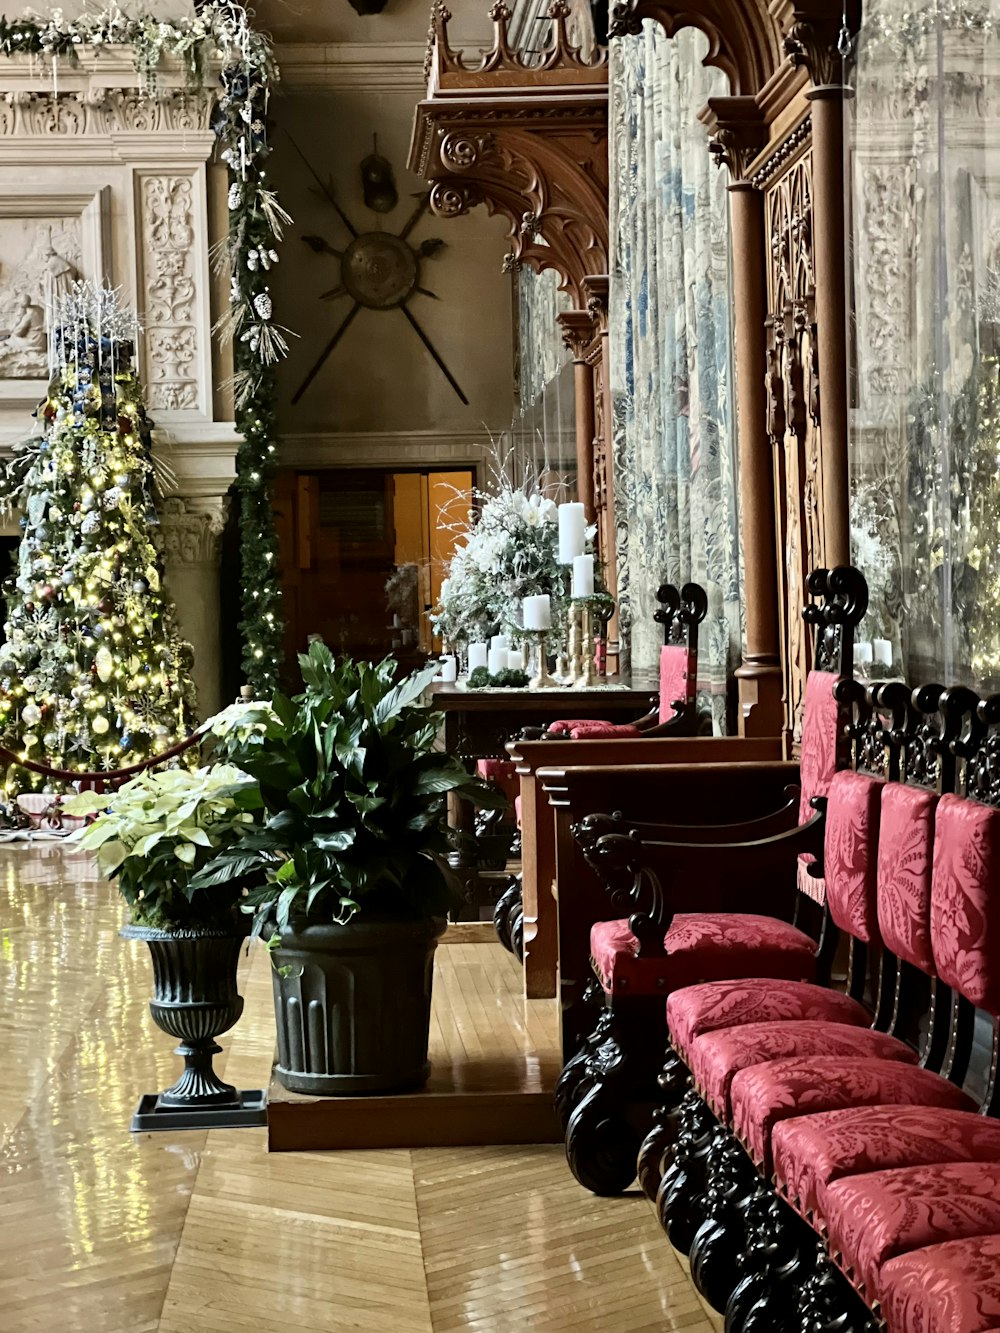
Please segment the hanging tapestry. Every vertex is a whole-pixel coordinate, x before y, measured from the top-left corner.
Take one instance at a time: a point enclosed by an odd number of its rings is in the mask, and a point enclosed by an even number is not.
[[[656,588],[662,581],[702,583],[709,596],[709,614],[700,634],[699,693],[717,731],[726,731],[727,702],[741,646],[738,501],[732,401],[728,206],[725,175],[712,164],[698,113],[709,97],[728,92],[723,75],[702,65],[706,38],[689,28],[669,40],[657,24],[647,24],[640,35],[611,44],[611,231],[614,254],[611,288],[611,371],[619,601],[624,649],[633,670],[652,668],[658,659],[659,628],[653,621]]]
[[[1000,0],[973,5],[951,0],[916,6],[909,0],[866,0],[864,22],[857,42],[849,132],[853,229],[854,353],[851,430],[851,513],[853,557],[870,582],[871,612],[862,631],[862,658],[872,660],[875,675],[969,683],[984,692],[1000,688],[1000,233],[1000,143],[996,135],[996,109],[1000,102]]]

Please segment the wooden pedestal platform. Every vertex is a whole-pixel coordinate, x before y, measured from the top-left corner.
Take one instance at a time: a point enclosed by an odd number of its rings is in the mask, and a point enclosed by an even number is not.
[[[271,1151],[356,1148],[425,1147],[554,1143],[562,1138],[553,1105],[553,1089],[561,1067],[557,1000],[525,1001],[519,963],[495,941],[459,925],[449,929],[436,953],[429,1055],[433,1071],[424,1090],[392,1096],[323,1098],[291,1094],[272,1078],[268,1111],[268,1141]]]

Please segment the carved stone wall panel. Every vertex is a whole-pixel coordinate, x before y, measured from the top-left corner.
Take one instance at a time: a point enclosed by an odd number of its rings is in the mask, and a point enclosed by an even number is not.
[[[210,414],[210,348],[208,323],[208,286],[203,249],[195,241],[203,233],[205,204],[202,174],[192,173],[138,173],[136,187],[141,252],[139,289],[144,295],[145,307],[140,312],[146,332],[144,354],[149,407],[155,412]]]
[[[794,744],[800,739],[805,680],[812,663],[812,643],[801,615],[809,571],[825,564],[824,551],[821,446],[821,395],[817,359],[811,152],[808,148],[791,158],[785,170],[767,184],[765,202],[768,281],[767,360],[768,429],[774,453],[782,659],[785,673],[785,729]]]

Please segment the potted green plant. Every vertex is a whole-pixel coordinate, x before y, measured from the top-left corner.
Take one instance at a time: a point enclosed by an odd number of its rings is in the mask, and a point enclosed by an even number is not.
[[[183,768],[145,772],[109,795],[89,791],[66,800],[63,807],[73,816],[96,816],[89,825],[70,839],[96,854],[100,871],[115,883],[130,909],[131,921],[121,931],[123,938],[144,940],[150,949],[155,979],[151,1015],[160,1029],[179,1040],[186,1067],[177,1082],[164,1092],[143,1097],[132,1123],[133,1130],[263,1123],[264,1092],[240,1092],[217,1077],[211,1063],[219,1048],[214,1039],[234,1025],[244,1009],[237,985],[237,957],[248,932],[247,918],[239,909],[245,883],[235,879],[208,887],[197,887],[195,879],[202,866],[226,849],[239,845],[256,819],[262,803],[256,781],[230,764],[216,764],[193,771]]]
[[[232,713],[241,733],[222,737],[228,755],[258,782],[264,809],[263,822],[236,847],[226,847],[192,881],[205,889],[263,871],[267,880],[248,894],[245,905],[258,911],[257,927],[269,923],[278,1034],[278,1078],[290,1090],[316,1094],[375,1093],[421,1085],[426,1079],[433,955],[455,895],[447,866],[446,796],[451,792],[486,806],[504,802],[503,795],[468,774],[459,761],[438,749],[440,717],[417,703],[436,670],[434,665],[395,682],[396,663],[336,662],[326,645],[315,641],[299,660],[306,689],[293,699],[280,694],[256,711],[238,704]]]

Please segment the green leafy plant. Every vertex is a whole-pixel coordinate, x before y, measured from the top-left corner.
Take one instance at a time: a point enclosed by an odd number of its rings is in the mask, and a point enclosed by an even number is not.
[[[444,857],[448,847],[445,802],[450,791],[483,806],[503,808],[504,795],[469,775],[459,761],[436,748],[441,718],[417,703],[436,671],[436,664],[395,682],[396,662],[390,658],[377,665],[335,659],[325,644],[315,640],[299,661],[306,690],[293,698],[276,693],[270,705],[240,711],[239,724],[245,743],[234,730],[227,734],[228,754],[258,782],[264,810],[263,826],[249,833],[241,847],[227,847],[196,876],[195,884],[207,888],[264,871],[266,883],[250,891],[245,906],[258,909],[257,930],[272,911],[280,934],[293,916],[324,922],[346,923],[358,911],[402,917],[443,915],[455,901]]]
[[[214,885],[195,884],[197,873],[225,849],[237,848],[254,824],[262,805],[258,785],[244,772],[230,764],[215,764],[192,771],[183,768],[145,772],[110,795],[88,791],[63,801],[63,809],[76,816],[97,816],[90,825],[72,836],[72,841],[97,854],[99,870],[109,879],[115,879],[136,924],[168,929],[229,925],[243,892],[245,877]]]

